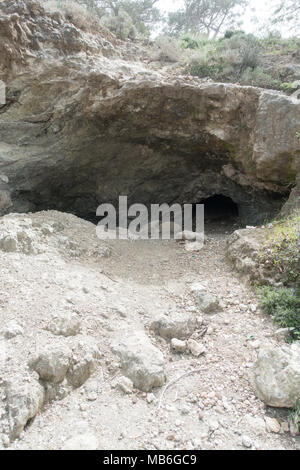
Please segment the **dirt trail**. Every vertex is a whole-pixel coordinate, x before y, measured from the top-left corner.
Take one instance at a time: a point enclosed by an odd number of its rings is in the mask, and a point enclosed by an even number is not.
[[[11,340],[17,363],[27,357],[35,346],[51,342],[51,335],[43,328],[52,310],[71,307],[80,316],[83,333],[94,337],[98,342],[101,354],[101,367],[84,385],[61,400],[52,402],[34,420],[10,447],[14,449],[61,449],[75,436],[92,434],[96,439],[98,449],[239,449],[251,447],[255,449],[294,449],[300,444],[288,434],[273,433],[266,431],[265,416],[275,416],[275,410],[267,409],[255,396],[248,382],[248,370],[257,355],[258,348],[279,342],[273,334],[276,328],[271,321],[258,311],[255,297],[250,288],[237,277],[225,259],[226,227],[211,227],[206,245],[200,253],[188,253],[182,244],[172,241],[135,241],[109,242],[112,252],[111,256],[100,260],[70,261],[55,258],[46,260],[40,256],[28,258],[11,254],[1,258],[2,267],[1,286],[7,294],[16,292],[15,298],[0,309],[0,317],[7,322],[7,311],[12,319],[19,308],[19,320],[25,328],[24,337]],[[129,330],[143,330],[163,353],[166,362],[167,384],[178,377],[182,377],[162,395],[164,387],[147,394],[136,390],[131,394],[126,394],[114,387],[114,382],[121,374],[119,360],[111,351],[111,342]],[[189,287],[195,282],[199,282],[220,299],[222,310],[214,315],[202,315],[203,321],[192,337],[204,345],[207,353],[196,358],[189,354],[177,354],[171,351],[170,343],[149,331],[148,324],[158,312],[167,312],[175,309],[179,312],[189,311],[198,315],[196,297]],[[286,413],[276,411],[277,419],[286,421]],[[194,372],[202,367],[202,372]]]

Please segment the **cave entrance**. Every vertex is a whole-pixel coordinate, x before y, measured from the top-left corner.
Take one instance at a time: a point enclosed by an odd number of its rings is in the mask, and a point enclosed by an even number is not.
[[[216,194],[212,196],[201,200],[199,204],[204,204],[204,214],[206,223],[219,222],[224,222],[232,223],[239,219],[239,209],[237,204],[229,197],[225,196],[221,194]]]

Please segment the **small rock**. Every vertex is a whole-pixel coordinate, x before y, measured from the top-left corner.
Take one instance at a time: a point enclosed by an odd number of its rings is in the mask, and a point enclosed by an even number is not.
[[[253,444],[252,445],[252,441],[248,436],[244,435],[242,437],[242,445],[246,448],[251,448]]]
[[[209,314],[216,313],[220,308],[219,302],[216,296],[215,296],[204,291],[202,291],[198,293],[198,305],[202,312]]]
[[[147,393],[146,399],[149,404],[155,401],[156,399],[154,394],[152,393]]]
[[[201,292],[207,291],[206,290],[205,286],[204,286],[201,284],[197,282],[195,283],[194,283],[190,285],[190,289],[191,291],[196,293]]]
[[[153,388],[162,386],[166,379],[164,367],[165,367],[164,359],[163,355],[159,349],[152,345],[150,340],[143,331],[134,332],[130,331],[123,334],[119,341],[115,342],[112,347],[114,353],[115,353],[120,357],[123,371],[126,376],[131,379],[135,387],[143,391],[148,392]]]
[[[186,348],[186,341],[182,341],[175,338],[174,337],[171,341],[171,344],[172,348],[174,351],[182,353],[185,352]]]
[[[73,336],[77,335],[80,331],[80,323],[78,315],[73,312],[67,312],[62,313],[53,317],[47,329],[56,335],[69,336]]]
[[[117,387],[123,391],[124,393],[129,394],[133,392],[133,382],[128,377],[122,376],[118,379],[117,386]]]
[[[156,317],[150,325],[150,329],[154,331],[157,334],[167,339],[178,338],[176,339],[184,340],[191,336],[195,330],[197,325],[195,315],[185,312],[171,312],[171,315],[162,314]]]
[[[62,345],[58,346],[50,346],[52,345],[46,347],[35,356],[29,363],[29,367],[34,370],[39,374],[40,379],[46,381],[56,383],[62,382],[65,377],[69,367],[70,363],[71,352],[70,349]]]
[[[185,250],[189,252],[197,252],[202,250],[204,246],[204,243],[199,241],[195,242],[186,242],[185,246]]]
[[[205,347],[201,344],[192,339],[188,339],[187,344],[188,348],[193,356],[198,357],[205,352]]]
[[[97,400],[98,396],[96,392],[91,392],[87,397],[88,401],[93,401]]]
[[[264,419],[260,417],[256,416],[255,417],[249,414],[246,414],[244,418],[245,424],[251,431],[253,433],[256,435],[261,435],[265,434],[266,428]]]
[[[274,418],[269,417],[265,417],[266,429],[268,432],[275,433],[279,433],[281,427],[278,421]]]
[[[281,425],[281,432],[284,433],[288,433],[289,431],[289,423],[287,422],[283,422]]]

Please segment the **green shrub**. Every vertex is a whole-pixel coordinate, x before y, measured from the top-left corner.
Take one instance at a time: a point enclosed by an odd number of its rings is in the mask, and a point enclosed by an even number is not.
[[[293,423],[296,429],[297,427],[299,432],[300,432],[300,402],[299,400],[296,407],[290,411],[289,416],[289,421]]]
[[[185,49],[189,49],[194,50],[203,48],[206,46],[210,46],[214,48],[215,44],[215,41],[206,37],[207,36],[196,35],[186,34],[180,38],[182,48]]]
[[[245,69],[240,78],[240,83],[243,85],[249,85],[264,88],[278,89],[280,85],[279,80],[275,79],[269,74],[261,67],[257,67],[253,69],[249,68]]]
[[[283,328],[290,328],[294,329],[289,333],[292,340],[300,340],[300,289],[294,289],[282,287],[283,288],[276,288],[269,286],[265,286],[258,288],[258,292],[260,299],[259,304],[265,313],[273,316],[276,323]]]
[[[259,66],[261,58],[260,53],[261,55],[261,46],[258,39],[252,35],[249,34],[244,36],[240,44],[239,51],[241,59],[241,71],[242,71],[248,68],[254,69]]]
[[[181,38],[182,47],[185,49],[190,49],[194,50],[199,48],[201,46],[201,42],[196,38],[189,35],[186,35]]]
[[[288,82],[285,82],[280,85],[280,90],[284,92],[288,92],[286,93],[292,92],[294,91],[292,83]]]
[[[196,64],[192,66],[190,70],[191,75],[196,76],[200,78],[205,78],[207,77],[212,78],[216,78],[219,73],[223,71],[223,66],[220,64],[209,65],[201,64]]]
[[[235,35],[243,35],[246,33],[242,30],[227,30],[224,35],[224,37],[220,40],[229,39]]]
[[[298,210],[287,218],[273,222],[272,226],[266,233],[266,239],[264,248],[261,253],[262,260],[267,261],[273,265],[273,269],[277,274],[285,285],[295,286],[300,286],[300,239],[299,235],[300,229],[300,214]],[[290,174],[291,182],[293,182],[295,177],[295,173],[291,165],[291,172]]]

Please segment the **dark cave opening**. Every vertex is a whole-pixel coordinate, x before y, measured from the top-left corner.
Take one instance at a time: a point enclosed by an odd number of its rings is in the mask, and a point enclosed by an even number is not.
[[[237,220],[239,217],[239,208],[237,204],[229,197],[225,196],[221,194],[216,194],[212,196],[199,201],[200,204],[204,204],[204,212],[205,222],[217,222],[228,221],[228,222]]]

